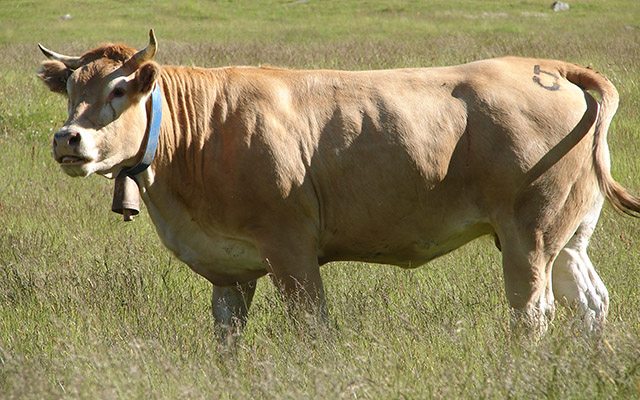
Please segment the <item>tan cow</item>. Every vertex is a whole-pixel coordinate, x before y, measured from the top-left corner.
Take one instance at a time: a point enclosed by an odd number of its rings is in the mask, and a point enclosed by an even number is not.
[[[162,111],[157,150],[151,166],[133,176],[162,242],[180,259],[213,284],[213,313],[219,326],[243,326],[258,278],[268,273],[291,298],[299,296],[321,307],[324,297],[319,265],[338,260],[359,260],[415,268],[482,235],[494,235],[502,251],[506,295],[511,306],[513,326],[542,334],[553,316],[555,298],[579,307],[589,330],[601,327],[608,309],[608,294],[585,251],[605,198],[628,215],[640,212],[640,201],[611,178],[606,133],[619,101],[617,91],[605,77],[590,69],[560,61],[506,57],[451,67],[354,72],[289,70],[270,68],[236,67],[213,69],[161,66],[152,61],[157,45],[151,30],[149,47],[139,52],[124,45],[104,45],[79,57],[68,57],[43,49],[50,61],[43,62],[39,75],[52,91],[68,95],[70,117],[54,137],[54,157],[69,176],[85,176],[95,173],[111,178],[137,165],[151,139],[152,91],[158,87],[157,105]],[[600,105],[586,90],[600,92]]]

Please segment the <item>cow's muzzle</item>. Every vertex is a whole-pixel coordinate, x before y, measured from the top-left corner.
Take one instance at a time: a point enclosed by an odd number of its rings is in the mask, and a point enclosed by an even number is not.
[[[54,134],[53,145],[53,151],[54,159],[59,163],[65,165],[78,165],[91,161],[84,157],[79,154],[79,148],[81,144],[82,138],[80,133],[66,129],[62,129]]]

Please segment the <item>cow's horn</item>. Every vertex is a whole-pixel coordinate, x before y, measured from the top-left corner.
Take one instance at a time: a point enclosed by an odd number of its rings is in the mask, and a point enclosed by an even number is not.
[[[81,57],[72,57],[63,55],[52,51],[47,49],[39,43],[38,45],[40,49],[46,57],[50,59],[59,61],[65,64],[69,68],[73,70],[78,69],[81,65]]]
[[[141,50],[134,55],[131,60],[132,64],[138,66],[143,63],[152,59],[156,52],[157,46],[155,35],[152,28],[149,33],[149,44],[145,49]]]

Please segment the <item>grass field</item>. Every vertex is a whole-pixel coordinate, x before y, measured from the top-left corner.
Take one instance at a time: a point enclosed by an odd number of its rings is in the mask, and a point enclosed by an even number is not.
[[[512,1],[260,1],[72,1],[4,1],[0,7],[0,281],[0,399],[99,398],[315,399],[532,398],[569,399],[640,398],[640,221],[621,216],[606,205],[589,252],[611,294],[611,310],[603,341],[593,341],[580,336],[568,310],[559,308],[552,328],[536,347],[520,348],[509,345],[507,304],[502,284],[500,255],[489,238],[482,238],[417,270],[405,271],[392,267],[354,263],[336,263],[323,267],[330,316],[328,326],[289,317],[268,280],[260,281],[246,331],[230,349],[213,340],[209,284],[171,255],[161,244],[144,209],[135,222],[126,224],[110,210],[112,183],[102,178],[70,179],[61,172],[51,158],[50,137],[66,118],[65,99],[48,92],[34,75],[42,56],[37,49],[38,42],[59,52],[79,54],[105,41],[122,41],[137,47],[146,45],[148,28],[154,28],[159,41],[159,63],[207,66],[267,64],[295,68],[364,69],[445,65],[508,54],[562,59],[592,66],[606,74],[620,90],[621,104],[609,134],[614,177],[638,194],[640,190],[640,5],[637,0],[586,0],[572,3],[569,12],[553,13],[547,0]]]

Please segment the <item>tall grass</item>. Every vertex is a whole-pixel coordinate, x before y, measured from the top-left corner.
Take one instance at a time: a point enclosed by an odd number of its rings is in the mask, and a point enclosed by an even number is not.
[[[266,64],[296,68],[364,69],[442,65],[507,54],[557,58],[594,66],[612,79],[621,94],[621,105],[609,135],[615,177],[639,193],[640,61],[640,2],[583,0],[564,13],[552,13],[546,1],[508,2],[460,1],[313,1],[293,4],[289,1],[135,2],[52,2],[12,1],[0,7],[0,210],[0,398],[350,398],[640,398],[640,242],[640,224],[606,208],[589,252],[611,294],[611,316],[602,342],[581,337],[569,310],[560,309],[552,328],[537,346],[516,349],[509,344],[507,303],[503,291],[500,256],[490,240],[482,238],[417,270],[403,271],[392,267],[355,263],[336,263],[323,267],[330,316],[328,325],[287,314],[269,281],[260,281],[246,332],[229,348],[214,341],[209,304],[210,286],[163,248],[145,211],[134,223],[125,224],[109,211],[112,183],[101,178],[71,179],[63,175],[50,157],[50,137],[66,118],[65,99],[47,92],[34,76],[40,59],[37,41],[62,52],[79,54],[103,41],[122,41],[138,47],[145,46],[147,29],[154,27],[160,43],[157,58],[161,63],[215,66],[234,64]],[[59,19],[69,12],[71,20]]]

